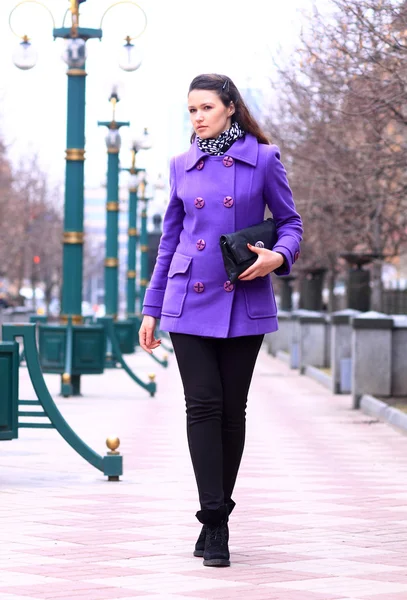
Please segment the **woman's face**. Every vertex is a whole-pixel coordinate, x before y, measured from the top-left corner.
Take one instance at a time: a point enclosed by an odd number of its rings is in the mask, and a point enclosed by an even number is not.
[[[224,131],[231,127],[231,116],[236,111],[232,101],[229,107],[225,106],[216,92],[209,90],[201,90],[197,89],[190,92],[188,96],[188,108],[190,115],[190,119],[196,134],[203,139],[216,138]]]

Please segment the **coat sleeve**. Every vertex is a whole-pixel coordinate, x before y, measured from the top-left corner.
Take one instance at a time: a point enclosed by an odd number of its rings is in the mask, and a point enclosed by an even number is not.
[[[300,243],[302,239],[303,230],[301,217],[296,211],[292,193],[288,183],[286,171],[280,159],[280,152],[278,146],[272,145],[267,148],[267,152],[265,182],[265,200],[276,222],[278,236],[278,240],[273,250],[282,254],[285,259],[284,264],[274,272],[278,275],[288,275],[294,263],[298,258],[300,253]]]
[[[177,192],[175,162],[175,157],[170,160],[170,197],[163,222],[163,230],[159,245],[157,257],[151,280],[145,294],[143,305],[142,314],[160,318],[164,295],[167,283],[167,278],[171,261],[178,244],[183,226],[185,214],[183,203],[177,196]]]

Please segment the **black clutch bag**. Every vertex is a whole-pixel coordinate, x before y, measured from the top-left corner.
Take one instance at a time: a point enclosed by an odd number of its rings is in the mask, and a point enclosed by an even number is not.
[[[246,228],[230,234],[225,234],[220,237],[220,246],[225,267],[228,277],[231,283],[235,283],[241,273],[242,273],[257,260],[257,255],[250,250],[247,246],[248,243],[254,246],[267,249],[272,250],[277,241],[277,231],[274,219],[270,218],[257,225]]]

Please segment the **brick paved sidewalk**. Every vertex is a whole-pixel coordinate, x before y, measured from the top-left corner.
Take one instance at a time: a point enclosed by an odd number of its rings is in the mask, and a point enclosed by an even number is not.
[[[125,471],[121,483],[109,482],[72,450],[53,430],[21,430],[19,440],[0,443],[0,600],[72,599],[77,600],[194,600],[198,599],[219,600],[407,600],[407,439],[390,428],[350,409],[350,397],[335,397],[317,383],[291,370],[283,363],[261,353],[249,401],[247,446],[235,495],[237,506],[231,518],[231,569],[207,569],[191,552],[200,527],[193,514],[197,509],[195,485],[187,449],[181,386],[174,358],[166,371],[141,353],[128,360],[144,378],[151,369],[157,371],[158,394],[153,400],[121,371],[109,371],[99,377],[83,377],[84,398],[66,399],[58,398],[59,384],[57,376],[47,376],[48,384],[66,418],[91,447],[104,454],[104,439],[110,434],[120,435]],[[24,397],[29,397],[26,371],[22,371]]]

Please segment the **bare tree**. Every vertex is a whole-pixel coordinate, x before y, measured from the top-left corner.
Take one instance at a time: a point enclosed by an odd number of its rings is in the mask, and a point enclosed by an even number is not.
[[[61,280],[62,246],[62,221],[58,190],[50,190],[45,173],[41,171],[36,155],[21,162],[18,168],[13,170],[7,159],[5,146],[0,146],[0,259],[3,273],[11,281],[15,281],[17,289],[21,289],[24,279],[30,278],[33,288],[40,282],[44,285],[46,301],[50,301],[53,289]]]
[[[335,11],[329,18],[315,10],[306,32],[302,37],[302,46],[289,65],[279,66],[280,80],[276,89],[278,108],[268,120],[268,126],[289,157],[293,186],[304,216],[305,236],[303,268],[326,266],[331,274],[331,288],[339,268],[338,258],[342,251],[366,252],[381,257],[375,262],[374,279],[375,286],[374,307],[381,309],[381,262],[397,255],[407,239],[407,211],[406,200],[407,184],[405,127],[407,123],[406,96],[406,44],[407,18],[406,3],[393,0],[331,0]]]
[[[16,247],[14,241],[21,233],[22,228],[18,218],[19,212],[14,195],[13,186],[13,178],[12,167],[7,156],[7,149],[5,144],[0,138],[0,225],[1,229],[0,242],[0,271],[3,276],[9,275],[12,262],[15,257]]]

